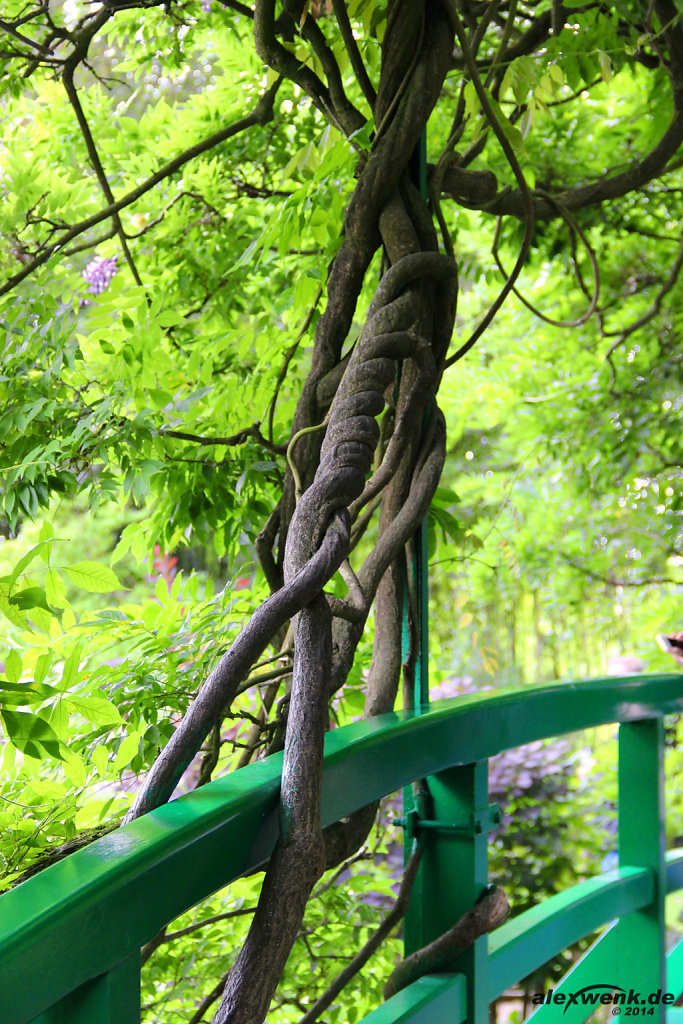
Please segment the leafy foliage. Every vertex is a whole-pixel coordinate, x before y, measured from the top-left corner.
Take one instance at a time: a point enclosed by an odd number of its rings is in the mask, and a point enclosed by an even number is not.
[[[681,582],[680,294],[683,101],[681,14],[668,0],[639,4],[384,3],[216,2],[34,5],[6,0],[2,23],[3,140],[0,149],[0,317],[4,332],[0,384],[0,560],[2,773],[0,851],[7,886],[119,822],[166,744],[183,735],[185,713],[197,691],[271,593],[286,592],[299,549],[324,537],[340,506],[353,509],[347,556],[326,584],[332,664],[320,727],[395,705],[401,672],[408,702],[415,649],[401,650],[404,597],[413,645],[418,624],[413,552],[393,525],[409,520],[406,538],[429,506],[433,676],[471,675],[477,686],[604,672],[610,655],[633,652],[655,669],[667,667],[651,637],[679,625]],[[522,907],[597,866],[600,839],[565,842],[596,802],[573,770],[577,752],[558,746],[519,752],[494,767],[493,787],[509,817],[493,848],[495,869]],[[208,1014],[247,934],[259,884],[248,878],[177,921],[148,961],[144,997],[148,1019],[172,1022]],[[299,685],[292,657],[301,640],[286,625],[275,630],[187,758],[186,789],[282,746]],[[296,1020],[378,918],[354,893],[391,891],[381,827],[349,877],[315,887],[272,1009],[273,1020]],[[352,424],[343,440],[374,452],[375,492],[349,498],[339,477],[319,469],[323,426],[339,429],[342,408]],[[394,339],[390,385],[364,382],[384,407],[364,424],[345,407],[345,386],[381,337]],[[375,1004],[397,950],[393,942],[328,1018],[351,1022]],[[429,267],[382,307],[374,293],[383,272],[426,257]],[[316,481],[333,504],[323,527],[302,511]],[[414,146],[427,127],[426,201],[415,189]],[[404,321],[372,331],[412,303]],[[448,428],[445,461],[437,396]],[[188,932],[202,919],[234,914]]]

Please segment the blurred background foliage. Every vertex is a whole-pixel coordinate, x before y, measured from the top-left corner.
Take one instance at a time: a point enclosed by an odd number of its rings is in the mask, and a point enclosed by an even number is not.
[[[257,567],[254,542],[273,507],[285,467],[284,450],[353,179],[354,149],[320,118],[296,86],[280,89],[275,119],[205,154],[162,181],[121,214],[143,285],[133,281],[107,221],[42,266],[1,302],[5,336],[0,374],[0,636],[2,755],[0,790],[0,863],[6,887],[118,823],[141,776],[163,746],[203,678],[268,589]],[[624,335],[639,318],[648,317],[676,259],[683,202],[683,176],[675,167],[664,179],[581,215],[581,228],[599,262],[602,291],[598,314],[570,331],[545,322],[512,297],[472,353],[445,375],[439,397],[448,422],[448,464],[430,513],[430,636],[434,697],[493,687],[606,674],[612,668],[672,669],[654,634],[682,628],[681,287],[676,280],[642,327]],[[215,2],[186,4],[178,21],[158,9],[122,11],[98,36],[78,84],[115,192],[124,194],[187,146],[252,108],[264,84],[264,71],[245,42],[250,25]],[[578,7],[570,27],[549,42],[543,58],[512,61],[500,109],[523,111],[514,141],[528,179],[545,188],[603,172],[605,124],[618,158],[658,137],[669,114],[663,79],[632,60],[633,39]],[[491,847],[492,876],[507,889],[515,912],[599,869],[614,850],[615,746],[605,731],[516,751],[491,763],[491,790],[504,815]],[[11,68],[5,80],[0,168],[0,265],[7,276],[28,263],[58,226],[91,215],[101,204],[66,95],[49,74],[31,76],[29,88]],[[375,927],[397,886],[395,800],[354,863],[320,883],[286,971],[289,1001],[274,1005],[272,1021],[295,1021]],[[167,1024],[196,1019],[240,948],[257,895],[257,879],[243,879],[173,923],[146,960],[142,1019]],[[591,260],[571,247],[562,219],[539,225],[519,291],[556,320],[579,317],[590,300]],[[220,734],[214,734],[182,784],[185,790],[267,751],[267,736],[253,750],[252,725],[285,692],[285,674],[274,657],[258,666]],[[443,204],[460,264],[462,294],[456,329],[464,338],[499,289],[491,217]],[[326,1017],[352,1024],[377,1003],[400,946],[392,938]],[[364,0],[349,5],[367,66],[377,68],[385,4]],[[669,846],[683,836],[682,755],[674,722],[667,749]],[[370,649],[366,639],[334,711],[333,727],[359,716]],[[429,125],[430,158],[437,154],[448,128],[446,94]],[[520,228],[504,225],[499,244],[502,261],[513,262]],[[501,156],[486,148],[478,165],[506,179]],[[86,8],[70,0],[53,15],[74,23]],[[356,336],[370,297],[369,288],[357,311]]]

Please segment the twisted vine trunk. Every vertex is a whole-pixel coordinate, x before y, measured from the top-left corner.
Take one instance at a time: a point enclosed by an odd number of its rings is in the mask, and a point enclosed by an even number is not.
[[[310,891],[325,867],[348,854],[363,841],[374,819],[374,808],[364,810],[322,834],[319,811],[323,743],[329,697],[346,678],[373,599],[377,598],[374,652],[367,693],[366,715],[392,709],[399,684],[403,551],[430,502],[443,465],[445,432],[442,415],[436,410],[428,424],[424,415],[435,395],[453,323],[455,307],[455,268],[451,259],[439,254],[429,212],[410,180],[409,162],[445,79],[454,35],[441,3],[394,3],[388,22],[375,118],[380,128],[373,150],[360,175],[346,218],[344,243],[330,273],[328,306],[318,325],[313,363],[294,421],[298,475],[304,489],[298,504],[291,477],[282,498],[280,527],[285,589],[310,565],[330,529],[356,519],[375,492],[384,486],[377,543],[357,575],[361,598],[332,617],[322,594],[305,607],[294,619],[295,659],[282,774],[279,841],[267,871],[257,912],[247,939],[230,974],[214,1024],[259,1024],[264,1018],[301,923]],[[380,242],[390,265],[377,288],[365,325],[327,410],[317,401],[325,379],[335,373],[367,268]],[[376,475],[368,481],[380,435],[377,418],[393,406],[393,434]],[[325,417],[329,420],[324,435],[299,433]],[[422,40],[416,56],[415,38]]]
[[[583,324],[599,303],[599,268],[587,234],[572,214],[620,198],[675,170],[683,136],[683,37],[677,5],[670,0],[654,0],[641,15],[617,17],[618,34],[631,42],[614,63],[632,62],[655,71],[657,91],[667,76],[671,92],[671,118],[661,137],[643,154],[636,140],[630,160],[607,169],[597,180],[530,188],[500,114],[500,98],[516,60],[548,56],[561,75],[577,64],[573,46],[550,51],[547,38],[563,31],[563,7],[440,0],[389,0],[376,11],[385,27],[377,92],[362,54],[353,32],[345,0],[254,0],[253,4],[222,0],[237,35],[252,17],[256,51],[277,76],[250,112],[174,157],[116,200],[76,86],[99,31],[123,9],[157,7],[143,0],[105,2],[101,10],[80,18],[72,30],[54,23],[46,4],[0,23],[0,30],[27,46],[4,55],[23,64],[26,79],[41,66],[60,77],[106,206],[71,225],[41,214],[43,195],[19,220],[7,254],[26,263],[0,286],[0,295],[15,288],[53,257],[69,257],[100,244],[91,229],[110,220],[137,285],[141,283],[119,214],[202,153],[274,119],[277,91],[286,79],[312,100],[319,113],[352,141],[367,122],[352,98],[362,94],[375,119],[372,146],[359,160],[356,185],[347,208],[343,238],[327,282],[327,306],[317,324],[310,371],[294,416],[281,499],[256,544],[271,592],[215,667],[151,771],[126,820],[137,817],[167,800],[211,729],[216,740],[200,780],[207,781],[218,757],[223,719],[258,659],[275,641],[279,666],[290,627],[294,638],[291,692],[276,721],[266,722],[282,673],[263,701],[263,717],[253,721],[257,740],[274,728],[271,749],[284,747],[279,840],[270,863],[251,930],[227,982],[216,1021],[262,1022],[300,924],[311,889],[323,870],[353,853],[369,832],[376,809],[368,807],[321,832],[319,812],[323,741],[330,697],[345,683],[371,609],[375,609],[373,656],[367,683],[366,716],[392,709],[402,673],[409,686],[414,652],[401,664],[401,612],[407,584],[405,548],[430,504],[444,461],[445,427],[435,400],[442,372],[473,348],[511,291],[541,320],[563,326],[526,301],[515,283],[531,247],[535,221],[561,220],[569,227],[577,285],[587,294],[575,248],[580,239],[591,264],[595,286],[588,310],[573,323]],[[454,261],[440,254],[431,216],[438,220],[447,252],[453,248],[438,197],[449,193],[460,206],[521,220],[525,230],[514,268],[467,340],[446,359],[455,313],[457,275]],[[415,148],[441,93],[454,109],[450,135],[430,177],[435,209],[431,211],[412,183]],[[657,318],[683,267],[683,246],[649,309],[626,327],[600,332],[614,339],[605,355],[611,373],[610,396],[617,396],[615,355],[629,337]],[[342,355],[373,256],[381,247],[383,272],[360,338],[350,354]],[[158,434],[201,443],[238,444],[251,435],[270,453],[282,450],[253,425],[230,438],[207,438],[160,426]],[[515,182],[500,189],[492,170],[469,167],[487,148],[487,139],[494,139]],[[352,569],[349,559],[370,522],[377,529],[372,548]],[[337,571],[349,587],[343,601],[324,592]],[[97,427],[103,441],[126,420],[116,418]],[[449,67],[460,68],[459,89],[443,88]],[[287,357],[269,406],[270,433]],[[179,191],[142,233],[159,222],[184,191]],[[504,273],[498,250],[500,222],[494,234],[492,257]],[[356,84],[342,71],[341,52],[347,56]],[[591,61],[578,69],[591,89]],[[326,11],[337,20],[322,27],[315,19]],[[515,106],[512,122],[532,103],[526,99]],[[581,89],[556,101],[563,104],[585,94]],[[216,991],[196,1011],[201,1017]]]
[[[278,553],[271,579],[282,584],[257,612],[211,674],[151,772],[128,818],[133,818],[168,799],[179,778],[213,724],[220,719],[255,660],[292,615],[295,653],[284,749],[278,843],[269,864],[249,935],[228,978],[214,1024],[260,1024],[264,1019],[301,923],[310,892],[323,870],[352,853],[365,840],[376,810],[368,807],[322,832],[320,822],[322,756],[330,696],[345,682],[373,602],[377,605],[373,657],[367,687],[366,716],[393,709],[401,674],[401,624],[405,548],[428,509],[444,463],[445,423],[434,402],[454,321],[458,274],[451,258],[439,253],[430,212],[411,180],[410,164],[450,65],[454,31],[443,0],[393,0],[382,48],[382,67],[374,113],[377,130],[370,154],[364,159],[346,215],[344,240],[330,271],[327,306],[318,323],[310,372],[294,417],[290,453],[297,470],[286,477],[279,513],[278,536],[269,538]],[[369,264],[381,245],[386,267],[350,359],[341,357]],[[377,542],[355,574],[347,561],[354,535],[381,494]],[[288,58],[275,41],[272,0],[256,5],[255,35],[260,54],[274,65]],[[322,589],[339,568],[350,587],[345,601],[327,597]],[[326,420],[326,429],[308,430]]]

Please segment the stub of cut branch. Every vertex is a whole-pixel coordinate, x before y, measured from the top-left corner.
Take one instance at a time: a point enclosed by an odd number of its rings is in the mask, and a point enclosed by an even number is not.
[[[493,885],[487,888],[474,906],[461,917],[451,929],[421,949],[415,952],[400,962],[387,980],[384,990],[385,999],[389,998],[423,975],[447,968],[459,953],[471,946],[478,938],[504,923],[508,916],[510,908],[506,894],[500,887]]]

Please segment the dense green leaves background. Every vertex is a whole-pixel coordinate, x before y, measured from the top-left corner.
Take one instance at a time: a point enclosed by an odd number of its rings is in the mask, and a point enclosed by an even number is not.
[[[0,635],[2,754],[0,853],[5,885],[120,821],[138,780],[171,734],[197,688],[267,590],[253,547],[281,492],[292,415],[310,362],[313,332],[325,303],[328,268],[340,244],[357,161],[372,145],[370,122],[349,141],[322,117],[295,84],[284,82],[276,94],[273,118],[207,149],[152,185],[119,213],[139,280],[135,280],[110,217],[80,232],[0,298],[3,338],[0,371]],[[611,656],[635,654],[653,671],[672,668],[653,641],[655,633],[682,627],[680,258],[683,179],[677,156],[662,175],[613,200],[575,211],[580,238],[566,216],[538,221],[518,291],[552,320],[580,320],[590,304],[596,259],[602,287],[596,314],[570,329],[553,326],[512,296],[471,354],[446,371],[438,398],[447,416],[449,457],[430,515],[432,676],[444,694],[467,679],[475,687],[605,673]],[[249,113],[274,77],[255,54],[249,18],[215,2],[118,11],[101,29],[76,73],[79,95],[113,193],[118,199],[150,179],[169,160]],[[656,53],[657,33],[644,31],[639,6],[621,2],[610,9],[570,4],[564,30],[537,50],[509,60],[493,103],[530,186],[554,194],[626,166],[657,144],[673,113],[667,75],[642,57]],[[2,140],[0,147],[0,269],[7,280],[44,254],[71,225],[99,213],[105,202],[66,93],[48,65],[27,70],[21,48],[3,53]],[[492,864],[522,909],[558,884],[596,870],[609,847],[615,771],[608,752],[588,766],[585,737],[570,748],[538,752],[529,787],[509,781],[509,829],[495,839]],[[379,919],[366,893],[392,894],[394,831],[381,824],[350,874],[321,882],[292,955],[273,1021],[296,1020]],[[144,1020],[185,1021],[229,967],[246,931],[258,884],[247,878],[175,922],[146,967]],[[443,196],[440,205],[459,263],[461,291],[454,348],[467,338],[501,287],[493,237],[504,267],[513,265],[523,232],[514,216],[501,219]],[[196,785],[204,755],[219,773],[237,767],[262,708],[262,691],[252,686],[239,697],[222,731],[192,767],[183,785]],[[505,188],[516,184],[469,82],[461,93],[469,119],[457,150]],[[328,1019],[352,1022],[376,1004],[399,949],[393,939]],[[347,7],[371,78],[377,79],[387,10],[383,2],[353,0]],[[428,160],[437,162],[464,76],[456,60],[428,129]],[[371,638],[369,629],[334,713],[340,724],[358,715]],[[341,65],[349,96],[369,115],[331,17],[318,22]],[[71,32],[90,9],[77,2],[55,7],[53,18]],[[683,829],[678,782],[670,788],[670,840]],[[358,336],[373,289],[368,281],[345,350]],[[110,276],[99,293],[89,287],[94,259],[105,261]],[[300,40],[289,47],[303,65],[321,70]],[[2,18],[20,17],[23,5],[8,0]],[[494,22],[486,39],[492,53],[501,33]],[[673,744],[668,756],[674,779],[680,755]]]

